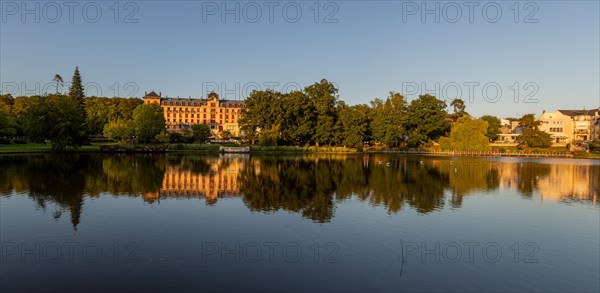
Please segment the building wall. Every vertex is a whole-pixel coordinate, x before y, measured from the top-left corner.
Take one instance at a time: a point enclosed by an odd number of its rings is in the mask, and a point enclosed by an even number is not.
[[[219,100],[218,95],[211,93],[208,99],[176,98],[165,98],[144,96],[144,103],[159,103],[162,107],[166,123],[166,129],[169,131],[175,131],[188,128],[195,124],[206,124],[210,126],[212,131],[217,134],[225,130],[230,131],[233,136],[240,136],[240,130],[238,122],[241,117],[241,109],[245,107],[244,101],[223,100]]]
[[[572,120],[570,116],[565,115],[558,111],[554,112],[545,112],[537,119],[542,122],[539,129],[552,135],[553,141],[552,140],[553,145],[565,145],[573,140],[573,124]]]

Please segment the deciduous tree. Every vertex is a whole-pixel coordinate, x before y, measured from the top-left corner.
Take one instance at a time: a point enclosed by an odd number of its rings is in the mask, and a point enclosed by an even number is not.
[[[489,140],[486,136],[488,126],[487,122],[481,119],[473,119],[467,115],[460,118],[452,125],[452,129],[449,137],[444,137],[440,138],[440,147],[445,150],[464,151],[486,151],[489,147]]]
[[[165,120],[162,109],[160,105],[155,103],[150,104],[144,104],[140,105],[134,110],[133,115],[133,123],[136,135],[141,142],[148,142],[165,129]]]

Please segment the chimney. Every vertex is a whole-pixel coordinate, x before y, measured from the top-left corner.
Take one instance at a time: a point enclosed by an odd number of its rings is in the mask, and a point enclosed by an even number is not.
[[[146,90],[144,96],[148,95],[147,94],[147,91]]]
[[[159,90],[159,96],[162,96],[162,94]]]

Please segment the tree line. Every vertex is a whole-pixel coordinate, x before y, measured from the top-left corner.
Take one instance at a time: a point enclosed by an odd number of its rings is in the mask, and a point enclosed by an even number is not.
[[[498,140],[501,124],[500,119],[494,116],[486,115],[478,119],[472,117],[466,112],[464,100],[455,99],[449,104],[431,95],[421,95],[416,99],[409,102],[400,93],[392,92],[384,99],[374,99],[368,104],[348,105],[337,96],[338,89],[326,79],[298,91],[283,93],[271,90],[253,91],[246,100],[246,106],[242,111],[240,126],[247,139],[252,143],[269,146],[278,145],[319,145],[360,147],[369,142],[379,142],[391,147],[405,146],[416,147],[439,141],[441,149],[456,150],[488,150],[490,141]],[[550,146],[550,136],[539,130],[533,114],[527,114],[521,120],[523,133],[522,143],[531,147]],[[448,112],[449,106],[454,111]]]
[[[390,147],[431,145],[432,142],[439,142],[441,148],[452,150],[485,150],[489,148],[489,142],[498,139],[500,120],[496,117],[488,115],[475,119],[466,112],[464,100],[456,99],[449,104],[431,95],[422,95],[410,102],[399,93],[391,92],[386,99],[376,98],[368,104],[349,105],[339,98],[337,88],[331,83],[324,79],[296,92],[284,93],[271,90],[254,91],[247,97],[240,121],[241,138],[251,144],[257,143],[264,146],[291,145],[343,146],[362,148],[365,143],[381,143]],[[14,98],[9,94],[0,96],[0,143],[13,142],[24,142],[13,137],[24,137],[31,142],[50,142],[54,150],[72,149],[88,143],[90,137],[104,136],[120,142],[175,142],[179,143],[202,142],[213,135],[209,127],[201,124],[176,132],[165,132],[165,120],[159,104],[144,104],[140,98],[128,98],[86,97],[77,66],[67,95],[58,93],[63,78],[58,74],[53,78],[57,83],[57,93],[39,96],[22,96]],[[520,123],[523,134],[520,139],[522,144],[532,147],[546,147],[550,145],[551,137],[538,129],[539,123],[531,113],[521,117]],[[221,138],[229,138],[231,133],[223,132]]]
[[[57,92],[53,94],[14,97],[10,94],[0,95],[0,143],[24,143],[28,142],[41,143],[50,142],[53,150],[59,151],[76,148],[88,144],[90,138],[104,135],[117,140],[132,138],[148,141],[154,139],[159,132],[164,132],[165,123],[160,106],[156,105],[144,105],[142,100],[137,98],[99,97],[86,97],[79,69],[76,67],[73,75],[72,82],[67,94],[58,93],[64,79],[57,73],[53,79],[57,84]],[[127,128],[125,135],[114,131],[115,125]],[[23,137],[27,140],[19,139]]]

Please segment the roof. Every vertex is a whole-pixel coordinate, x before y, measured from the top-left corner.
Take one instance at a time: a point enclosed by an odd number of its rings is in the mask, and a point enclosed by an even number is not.
[[[168,98],[163,97],[162,99],[161,97],[161,104],[171,103],[172,102],[180,105],[195,106],[204,105],[208,104],[206,99],[198,98],[178,98],[180,97],[172,98],[168,97]],[[242,105],[246,104],[244,100],[218,100],[219,105],[230,105],[228,104],[237,105]]]
[[[158,97],[160,96],[153,91],[152,91],[146,95],[144,96],[149,97]]]
[[[570,116],[594,116],[597,110],[599,109],[594,109],[590,110],[556,110],[559,112],[565,115]]]

